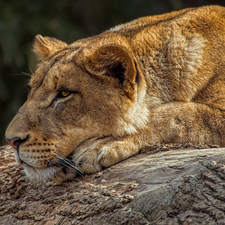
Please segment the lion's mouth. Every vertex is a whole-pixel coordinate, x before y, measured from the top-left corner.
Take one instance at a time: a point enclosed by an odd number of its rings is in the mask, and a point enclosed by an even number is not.
[[[85,173],[75,165],[72,159],[74,153],[77,149],[79,147],[85,143],[90,140],[90,138],[81,142],[69,155],[65,156],[61,154],[57,151],[52,151],[52,156],[54,156],[54,160],[53,157],[49,157],[42,161],[43,167],[35,166],[35,160],[33,164],[33,162],[29,161],[29,157],[27,160],[20,157],[20,151],[18,150],[14,150],[14,155],[15,159],[18,164],[23,166],[24,169],[27,176],[32,180],[47,180],[47,176],[49,178],[56,176],[59,172],[64,174],[68,173],[68,171],[75,176],[79,175],[83,176]],[[48,175],[44,175],[44,179],[42,174],[50,174]],[[23,151],[27,151],[28,150],[23,149]],[[38,151],[36,150],[35,154]],[[40,152],[39,152],[41,155],[41,150]],[[49,159],[52,158],[52,160]]]
[[[15,161],[18,163],[16,164],[22,165],[24,163],[19,156],[19,155],[18,151],[13,148]]]
[[[87,151],[95,144],[100,140],[104,139],[106,137],[91,137],[93,138],[88,138],[79,143],[70,154],[66,156],[61,154],[60,151],[61,147],[55,144],[53,146],[52,151],[45,151],[50,149],[52,147],[43,148],[43,146],[36,146],[32,147],[32,144],[27,144],[28,148],[26,148],[23,145],[22,155],[20,155],[20,151],[14,150],[15,159],[18,164],[22,165],[24,169],[27,176],[32,180],[46,180],[50,178],[55,177],[59,175],[67,177],[68,175],[66,174],[70,173],[70,177],[74,176],[74,177],[78,175],[83,176],[85,173],[78,167],[81,165],[76,163],[79,156],[83,154]],[[41,157],[42,155],[47,157],[43,158]],[[78,155],[74,158],[75,153]],[[31,149],[35,149],[32,153]]]
[[[75,174],[77,174],[83,176],[85,173],[75,166],[72,160],[72,158],[73,152],[67,156],[62,156],[58,153],[54,153],[54,154],[58,160],[53,160],[55,161],[54,163],[49,160],[45,163],[45,168],[41,168],[31,165],[25,161],[21,160],[21,159],[19,156],[19,155],[18,151],[14,151],[15,159],[18,164],[23,166],[24,168],[26,167],[27,169],[31,168],[36,171],[40,170],[43,171],[43,170],[51,168],[52,169],[60,169],[65,172],[65,169],[68,169]]]
[[[20,163],[23,167],[25,173],[28,178],[33,181],[46,181],[50,179],[55,181],[56,183],[60,184],[66,180],[70,180],[77,176],[83,176],[85,173],[82,171],[77,167],[76,167],[72,161],[72,153],[68,156],[60,159],[56,162],[54,163],[50,163],[48,167],[44,168],[38,168],[31,165],[21,160],[20,159]]]

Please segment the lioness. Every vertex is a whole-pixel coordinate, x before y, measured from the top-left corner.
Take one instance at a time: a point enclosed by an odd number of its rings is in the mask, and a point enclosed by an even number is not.
[[[69,45],[54,38],[37,35],[34,44],[34,51],[40,61],[39,67],[32,76],[29,83],[31,90],[26,101],[9,125],[6,132],[6,140],[14,147],[16,161],[24,166],[27,176],[33,179],[45,180],[49,178],[59,182],[74,178],[76,173],[93,173],[136,154],[142,149],[154,143],[171,143],[216,144],[225,147],[225,14],[225,8],[218,6],[207,6],[205,7],[186,9],[161,15],[144,17],[122,25],[117,26],[96,36],[79,40]]]

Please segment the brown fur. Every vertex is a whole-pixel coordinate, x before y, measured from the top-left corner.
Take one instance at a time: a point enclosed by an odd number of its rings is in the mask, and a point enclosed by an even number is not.
[[[191,142],[195,144],[217,144],[225,147],[225,133],[224,129],[225,109],[225,8],[217,6],[208,6],[194,9],[187,9],[156,16],[144,17],[111,29],[99,35],[77,41],[70,45],[52,38],[37,36],[34,45],[34,51],[41,61],[39,67],[33,75],[30,81],[31,90],[27,100],[10,124],[6,132],[6,139],[18,137],[23,140],[16,155],[17,161],[23,163],[26,172],[31,178],[44,179],[50,177],[56,181],[61,182],[74,176],[73,167],[68,164],[73,164],[82,171],[89,173],[93,173],[138,153],[140,149],[154,143],[167,143],[171,142],[180,143]]]

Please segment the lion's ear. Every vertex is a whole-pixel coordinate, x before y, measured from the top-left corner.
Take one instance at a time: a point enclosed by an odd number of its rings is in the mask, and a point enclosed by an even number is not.
[[[134,85],[136,81],[137,72],[134,59],[131,52],[126,48],[122,46],[112,45],[107,45],[100,47],[96,50],[91,55],[86,58],[85,62],[85,66],[88,71],[94,74],[102,76],[108,76],[113,77],[119,80],[120,83],[129,96],[130,96]]]
[[[41,35],[37,35],[35,38],[33,46],[33,51],[36,55],[40,61],[42,61],[46,60],[49,56],[53,54],[59,50],[67,46],[67,44],[66,43],[61,41],[54,38],[48,37],[42,37]]]

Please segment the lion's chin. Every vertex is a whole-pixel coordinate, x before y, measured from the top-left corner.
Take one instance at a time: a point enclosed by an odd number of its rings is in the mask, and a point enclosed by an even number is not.
[[[39,168],[35,168],[30,166],[25,163],[23,163],[23,165],[24,171],[29,180],[36,182],[45,181],[49,180],[52,177],[56,176],[56,175],[60,170],[60,168],[53,166],[55,167],[43,168],[44,169]]]
[[[62,184],[64,181],[71,180],[75,177],[76,177],[76,173],[72,172],[69,170],[64,168],[63,170],[61,167],[53,166],[48,168],[40,169],[32,167],[24,163],[23,164],[24,171],[28,179],[34,182],[41,182],[45,181],[52,180],[57,184]]]

